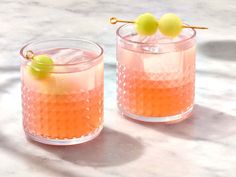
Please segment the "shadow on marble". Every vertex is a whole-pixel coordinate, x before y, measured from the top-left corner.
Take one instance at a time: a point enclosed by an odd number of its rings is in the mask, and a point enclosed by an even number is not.
[[[19,66],[1,66],[0,69],[0,73],[13,72],[19,72],[20,69]]]
[[[14,85],[19,82],[20,82],[20,79],[18,77],[15,77],[7,79],[4,83],[0,84],[0,93],[3,92],[1,93],[6,93],[9,91],[7,91],[9,87],[13,86]]]
[[[57,176],[72,177],[81,177],[79,176],[88,177],[84,175],[80,175],[79,172],[76,172],[76,174],[65,168],[58,168],[56,164],[56,163],[60,163],[60,161],[56,162],[54,161],[56,160],[52,160],[49,158],[45,157],[30,153],[30,152],[22,148],[20,148],[10,141],[11,140],[0,132],[0,148],[3,149],[7,152],[21,160],[28,163],[28,164],[32,164],[38,167],[42,170],[49,171]]]
[[[140,141],[135,139],[128,135],[111,129],[106,127],[105,126],[100,135],[95,139],[89,142],[83,144],[70,146],[51,146],[45,145],[35,142],[30,141],[37,146],[46,150],[56,155],[63,160],[79,165],[84,166],[92,166],[96,167],[111,166],[115,166],[130,162],[139,158],[143,154],[144,148]]]
[[[235,59],[236,53],[236,41],[234,40],[214,40],[216,41],[211,41],[200,44],[198,44],[198,51],[203,54],[207,56],[215,59],[220,60],[236,61],[236,57]]]
[[[15,77],[14,75],[14,77],[6,79],[5,78],[5,82],[1,83],[0,86],[0,94],[1,92],[6,93],[8,88],[19,82],[20,82],[20,78],[19,77]],[[1,67],[0,68],[0,75],[1,73],[5,73],[18,72],[19,71],[19,67],[17,66],[3,66]]]
[[[218,142],[223,139],[232,135],[236,135],[236,127],[235,129],[236,121],[236,117],[234,116],[228,115],[228,114],[199,105],[195,105],[194,108],[192,116],[188,119],[181,122],[177,124],[165,124],[151,123],[153,124],[147,123],[143,123],[135,121],[133,121],[137,123],[149,128],[155,129],[157,131],[162,132],[169,135],[180,138],[194,140],[198,140]]]
[[[235,73],[228,72],[226,73],[227,72],[223,73],[222,71],[218,72],[220,71],[208,71],[208,70],[206,71],[198,69],[197,68],[196,73],[203,76],[207,75],[205,76],[215,77],[229,79],[236,79]]]
[[[116,63],[105,63],[104,65],[106,69],[116,70]]]

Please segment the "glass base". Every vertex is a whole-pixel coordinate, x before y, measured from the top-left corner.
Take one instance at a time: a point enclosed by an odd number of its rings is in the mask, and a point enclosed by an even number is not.
[[[84,143],[92,140],[98,136],[103,128],[102,124],[99,128],[98,128],[93,132],[85,136],[79,137],[81,138],[64,139],[52,139],[44,137],[31,134],[27,132],[25,132],[26,136],[30,139],[44,144],[53,145],[62,145],[60,146],[69,145],[74,145]]]
[[[136,120],[146,122],[150,122],[165,123],[169,123],[169,124],[173,123],[177,123],[182,121],[190,117],[193,109],[193,106],[190,106],[188,110],[180,114],[172,116],[162,117],[147,117],[126,112],[127,111],[124,111],[120,106],[119,108],[120,112],[126,117]]]

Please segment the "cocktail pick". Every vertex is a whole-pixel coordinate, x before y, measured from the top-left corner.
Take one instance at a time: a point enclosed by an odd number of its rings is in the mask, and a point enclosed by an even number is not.
[[[25,57],[26,59],[31,60],[32,60],[34,56],[34,52],[31,50],[30,50],[26,52]]]
[[[149,13],[145,13],[138,16],[138,17],[135,21],[118,19],[119,18],[113,17],[110,18],[110,22],[111,24],[115,24],[119,22],[122,23],[130,23],[135,24],[136,31],[141,35],[147,35],[145,36],[153,35],[159,29],[161,33],[165,35],[170,37],[174,37],[178,36],[181,32],[183,28],[200,29],[208,29],[207,27],[195,26],[184,25],[181,20],[178,16],[172,13],[168,13],[163,15],[158,21],[155,16]]]
[[[125,20],[117,19],[116,17],[112,17],[110,18],[110,22],[111,24],[122,23],[133,23],[133,24],[137,22],[133,21]],[[206,27],[196,26],[192,26],[182,25],[183,28],[187,28],[198,29],[209,29]]]

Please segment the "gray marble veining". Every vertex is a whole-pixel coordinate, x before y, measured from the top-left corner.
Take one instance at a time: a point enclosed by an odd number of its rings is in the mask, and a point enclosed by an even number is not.
[[[0,111],[1,115],[0,124],[0,177],[19,177],[23,176],[46,177],[131,177],[135,176],[146,177],[193,177],[197,176],[206,177],[236,177],[236,171],[236,49],[236,23],[235,19],[236,11],[236,5],[234,0],[211,0],[207,1],[199,0],[160,1],[92,0],[88,1],[84,0],[0,0],[0,7],[0,99]],[[25,139],[21,123],[21,108],[18,49],[26,42],[31,40],[60,37],[78,37],[81,36],[93,40],[101,44],[105,49],[105,128],[99,137],[93,141],[81,145],[65,147],[58,147],[42,145],[34,142],[30,142]],[[121,118],[116,107],[115,86],[115,30],[118,26],[111,26],[108,22],[109,17],[114,16],[130,19],[134,18],[139,14],[146,11],[154,13],[157,17],[166,12],[173,12],[189,23],[209,27],[207,31],[198,31],[197,37],[198,43],[197,57],[196,104],[192,118],[175,125],[167,125],[140,123]]]

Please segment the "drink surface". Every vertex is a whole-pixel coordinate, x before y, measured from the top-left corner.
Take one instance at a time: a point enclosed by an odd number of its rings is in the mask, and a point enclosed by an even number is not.
[[[128,44],[118,41],[118,75],[117,73],[118,81],[117,80],[118,88],[118,105],[123,111],[137,115],[149,117],[163,117],[172,116],[183,113],[192,107],[194,96],[195,65],[195,46],[187,44],[185,45],[179,45],[179,41],[185,40],[185,36],[179,36],[173,39],[161,36],[147,37],[140,37],[133,35],[125,38],[131,41],[143,42],[147,44],[160,43],[166,43],[166,45],[155,46],[149,47],[148,45],[132,44]],[[175,42],[173,45],[167,45],[168,43],[172,43]],[[174,50],[171,52],[163,52]]]
[[[62,139],[79,138],[93,132],[101,126],[103,117],[103,64],[101,60],[94,64],[89,64],[85,62],[85,64],[73,65],[82,61],[86,61],[94,57],[94,53],[77,49],[57,48],[59,49],[53,49],[41,51],[35,54],[47,54],[53,59],[55,64],[61,64],[61,66],[54,66],[54,70],[50,73],[49,77],[42,79],[35,78],[30,72],[28,65],[22,65],[21,71],[22,77],[22,93],[23,115],[23,123],[26,132],[32,135],[55,139]],[[70,68],[67,64],[71,64]]]

